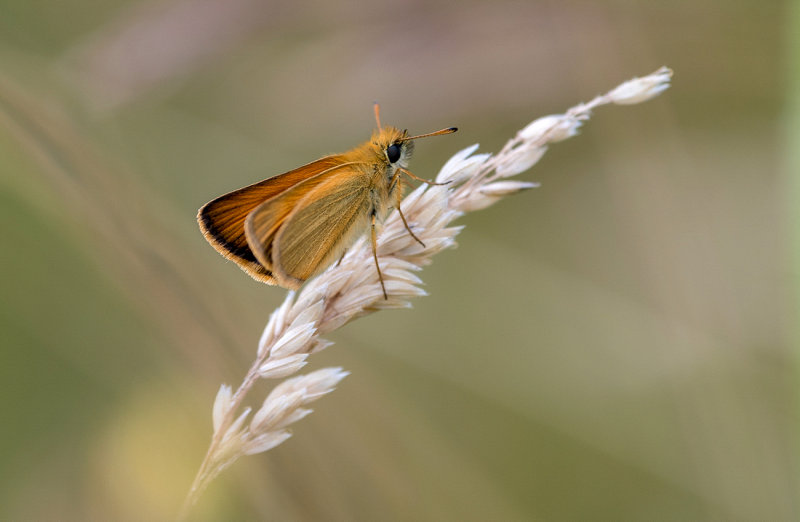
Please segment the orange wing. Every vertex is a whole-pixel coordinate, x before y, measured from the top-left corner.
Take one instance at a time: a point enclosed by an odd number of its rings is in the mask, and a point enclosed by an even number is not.
[[[197,218],[201,231],[209,243],[223,256],[237,263],[241,268],[255,279],[273,285],[278,284],[269,266],[261,264],[250,248],[245,235],[244,226],[247,216],[257,207],[271,198],[278,196],[294,186],[342,164],[341,156],[331,155],[285,173],[226,194],[206,204],[199,210]]]
[[[362,162],[344,164],[297,185],[260,205],[246,218],[245,231],[252,251],[263,266],[268,266],[279,285],[289,288],[298,288],[305,280],[326,268],[331,262],[335,261],[369,224],[370,198],[370,177]]]

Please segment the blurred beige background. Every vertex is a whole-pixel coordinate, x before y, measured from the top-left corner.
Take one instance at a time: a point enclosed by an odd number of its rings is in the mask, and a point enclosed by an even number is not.
[[[541,181],[541,187],[464,218],[459,249],[443,253],[422,274],[429,296],[415,301],[413,310],[376,313],[334,334],[335,346],[311,359],[311,367],[342,366],[352,372],[281,447],[235,464],[206,492],[193,515],[196,520],[455,520],[797,520],[798,510],[794,268],[791,259],[799,143],[791,109],[797,106],[798,6],[788,2],[710,0],[657,2],[628,0],[276,3],[253,0],[96,1],[5,0],[0,9],[0,256],[0,355],[0,520],[168,520],[174,517],[209,442],[212,400],[221,382],[237,384],[251,362],[262,327],[285,291],[256,283],[206,245],[193,220],[198,207],[217,195],[365,141],[374,125],[370,104],[380,100],[383,121],[418,133],[456,124],[459,134],[419,143],[412,169],[430,178],[451,154],[475,142],[491,153],[535,117],[561,111],[629,79],[667,65],[675,69],[674,88],[643,106],[601,108],[577,138],[558,144],[523,179]]]

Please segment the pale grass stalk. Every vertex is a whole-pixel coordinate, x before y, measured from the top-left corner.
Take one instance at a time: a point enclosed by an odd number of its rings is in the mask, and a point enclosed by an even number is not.
[[[420,287],[421,280],[413,273],[430,263],[433,254],[455,245],[455,237],[463,227],[450,224],[466,212],[487,208],[507,195],[538,186],[534,183],[507,179],[530,168],[543,156],[549,144],[574,136],[594,108],[610,103],[629,104],[646,101],[668,88],[672,72],[663,67],[651,75],[626,82],[605,94],[569,109],[566,113],[537,119],[518,132],[496,155],[474,153],[478,146],[474,145],[455,154],[442,168],[436,178],[443,186],[420,186],[402,201],[402,208],[410,226],[425,246],[420,245],[405,229],[397,213],[393,213],[386,219],[378,239],[377,250],[388,297],[384,298],[373,261],[371,245],[363,238],[352,247],[340,262],[307,283],[298,292],[290,291],[281,306],[272,313],[259,342],[256,359],[236,392],[228,385],[221,385],[213,407],[213,434],[210,446],[187,496],[182,512],[183,518],[207,485],[225,468],[241,456],[265,452],[291,437],[287,427],[310,413],[304,406],[330,392],[348,374],[340,368],[327,368],[302,376],[289,378],[275,387],[251,418],[251,408],[241,408],[243,400],[258,379],[283,378],[295,373],[304,366],[309,355],[332,344],[320,337],[359,317],[381,309],[410,307],[410,298],[426,294]]]

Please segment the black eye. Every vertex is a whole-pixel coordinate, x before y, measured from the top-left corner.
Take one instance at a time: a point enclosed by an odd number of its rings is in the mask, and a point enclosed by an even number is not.
[[[401,153],[401,147],[397,144],[393,144],[386,149],[386,154],[388,159],[390,163],[394,163],[398,161],[400,157]]]

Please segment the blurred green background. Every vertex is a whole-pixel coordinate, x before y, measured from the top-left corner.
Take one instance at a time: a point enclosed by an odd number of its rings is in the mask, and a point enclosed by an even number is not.
[[[460,133],[419,143],[412,170],[430,178],[451,154],[478,141],[483,152],[496,151],[520,128],[538,116],[557,112],[665,64],[675,69],[674,88],[642,106],[601,108],[577,138],[558,144],[522,179],[542,181],[541,187],[464,218],[459,249],[442,253],[422,274],[430,296],[415,301],[413,310],[378,313],[335,332],[335,346],[311,359],[311,368],[342,366],[352,373],[278,449],[236,463],[204,494],[193,519],[309,521],[476,520],[798,520],[796,334],[798,184],[800,27],[797,3],[718,0],[404,1],[275,3],[253,0],[66,1],[5,0],[0,3],[0,296],[0,417],[0,520],[168,520],[174,518],[210,439],[212,401],[221,382],[238,384],[252,360],[261,330],[285,291],[256,283],[209,247],[195,225],[196,208],[217,195],[357,144],[374,128],[371,103],[380,100],[383,121],[418,133],[456,124]]]

